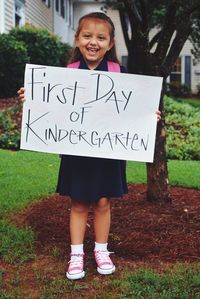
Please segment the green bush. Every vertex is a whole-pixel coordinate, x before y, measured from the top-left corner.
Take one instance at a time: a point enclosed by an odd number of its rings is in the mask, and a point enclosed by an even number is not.
[[[10,108],[5,111],[0,112],[0,148],[16,150],[19,149],[20,143],[20,137],[21,117],[21,105],[17,105],[11,108]]]
[[[178,102],[168,97],[167,96],[165,100],[166,120],[167,146],[167,155],[169,159],[188,160],[200,160],[200,153],[199,149],[200,139],[200,109],[192,106],[190,104]]]
[[[190,87],[186,84],[181,84],[177,86],[176,84],[172,83],[168,83],[167,85],[167,89],[166,94],[167,96],[178,97],[187,97],[191,96],[191,91]]]
[[[1,34],[0,37],[0,98],[9,97],[16,94],[16,90],[23,84],[23,76],[25,63],[30,61],[29,59],[26,47],[24,43],[16,40],[14,36],[11,36],[7,34]]]
[[[28,63],[57,66],[65,66],[67,62],[68,57],[71,50],[70,46],[60,41],[59,37],[51,33],[44,29],[41,29],[29,26],[24,26],[26,27],[12,29],[9,34],[4,34],[0,35],[0,98],[7,98],[16,95],[16,91],[23,85],[25,64]]]
[[[71,51],[71,47],[66,43],[62,43],[59,37],[45,29],[37,28],[29,25],[25,25],[27,26],[14,28],[10,31],[10,35],[14,37],[19,41],[24,42],[26,45],[28,54],[30,59],[30,63],[37,64],[55,66],[66,66],[68,57]]]

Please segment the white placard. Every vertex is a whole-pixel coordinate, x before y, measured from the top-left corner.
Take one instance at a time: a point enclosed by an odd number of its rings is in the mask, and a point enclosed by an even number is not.
[[[25,72],[25,94],[26,100],[23,106],[23,111],[21,137],[21,149],[43,152],[62,154],[68,154],[82,156],[100,157],[116,159],[153,162],[154,151],[157,120],[156,112],[158,109],[162,83],[161,77],[106,72],[100,71],[73,69],[27,64]]]

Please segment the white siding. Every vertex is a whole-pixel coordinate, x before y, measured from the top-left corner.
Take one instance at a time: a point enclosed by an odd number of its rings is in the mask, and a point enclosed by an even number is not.
[[[107,13],[108,16],[110,17],[114,24],[115,28],[115,40],[117,55],[120,62],[123,56],[127,56],[127,49],[125,44],[122,30],[121,25],[120,18],[119,20],[119,15],[118,11],[114,10],[109,10]]]
[[[73,7],[69,0],[65,0],[64,4],[65,6],[65,15],[63,18],[60,11],[57,12],[55,6],[55,0],[54,3],[54,32],[62,38],[60,39],[64,42],[66,42],[72,45],[73,43],[74,32],[73,27]]]
[[[84,15],[85,15],[92,12],[97,12],[101,11],[101,7],[102,5],[95,2],[89,1],[76,1],[74,4],[74,28],[77,29],[79,19]]]
[[[4,25],[5,23],[4,32],[8,33],[7,32],[13,27],[14,23],[14,0],[7,0],[6,2],[5,0],[4,7]]]
[[[5,10],[4,4],[4,0],[1,0],[0,3],[0,33],[3,33],[5,29],[5,25],[4,16],[5,12],[4,8]]]
[[[51,2],[51,6],[49,9],[48,7],[43,1],[39,0],[34,0],[36,1],[30,0],[26,0],[25,3],[25,13],[26,23],[32,24],[32,25],[48,29],[49,31],[53,31],[53,23],[52,4],[52,0]]]

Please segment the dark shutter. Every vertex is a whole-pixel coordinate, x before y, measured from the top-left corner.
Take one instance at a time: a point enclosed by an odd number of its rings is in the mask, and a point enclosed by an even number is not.
[[[190,89],[191,87],[191,56],[185,56],[185,83]]]

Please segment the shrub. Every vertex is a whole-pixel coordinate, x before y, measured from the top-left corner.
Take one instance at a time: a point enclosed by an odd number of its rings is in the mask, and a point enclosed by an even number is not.
[[[17,41],[15,37],[3,33],[0,37],[0,98],[12,96],[16,94],[16,90],[23,84],[23,76],[25,63],[30,61],[29,59],[26,47],[24,43],[20,41]]]
[[[21,117],[21,105],[17,105],[11,108],[10,108],[5,111],[0,112],[0,147],[6,149],[12,149],[14,150],[19,149],[20,143],[20,137]]]
[[[167,145],[167,155],[169,159],[190,160],[200,160],[199,143],[200,145],[200,112],[199,108],[196,108],[186,103],[181,103],[171,99],[172,98],[165,97],[166,123]]]
[[[24,42],[26,45],[28,54],[30,59],[30,63],[37,64],[45,65],[60,66],[65,66],[70,52],[71,52],[71,48],[67,43],[62,43],[59,37],[45,29],[37,28],[29,25],[25,25],[27,26],[14,28],[10,31],[10,35],[14,37],[19,41]]]
[[[191,94],[191,90],[188,86],[187,84],[182,84],[178,86],[172,83],[168,83],[167,85],[167,89],[166,93],[168,96],[177,97],[189,97]]]
[[[65,66],[67,62],[68,57],[71,50],[70,46],[60,41],[59,37],[51,33],[44,29],[41,29],[29,26],[24,27],[12,29],[9,34],[4,34],[0,35],[0,98],[6,98],[11,97],[15,95],[20,86],[23,86],[25,64],[28,63],[57,66]]]

